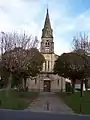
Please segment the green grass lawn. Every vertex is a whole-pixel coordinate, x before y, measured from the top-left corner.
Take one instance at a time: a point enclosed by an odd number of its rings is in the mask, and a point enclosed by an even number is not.
[[[70,107],[71,107],[74,112],[77,113],[90,114],[90,92],[84,92],[84,96],[82,97],[80,97],[80,92],[76,92],[76,93],[68,95],[69,94],[63,93],[55,93],[61,98],[62,98],[65,103]],[[81,109],[82,107],[82,112],[80,112],[80,105],[82,104]]]
[[[7,98],[6,91],[4,90],[2,91],[0,91],[0,97],[1,103],[0,108],[11,109],[22,110],[28,107],[29,104],[37,97],[38,97],[38,94],[40,93],[36,92],[16,92],[15,90],[11,90],[10,89],[9,94]]]

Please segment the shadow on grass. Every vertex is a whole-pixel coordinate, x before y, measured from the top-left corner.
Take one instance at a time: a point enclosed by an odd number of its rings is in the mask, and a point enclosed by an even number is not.
[[[22,110],[28,107],[29,104],[37,97],[38,97],[38,94],[40,93],[36,92],[17,92],[14,90],[10,90],[7,97],[6,92],[6,90],[2,90],[4,91],[0,91],[0,97],[1,103],[0,108],[11,109]]]
[[[80,97],[80,92],[77,92],[73,94],[71,93],[62,93],[60,92],[56,93],[58,97],[59,95],[60,99],[61,97],[63,101],[71,108],[72,108],[73,111],[77,113],[86,114],[90,114],[90,91],[86,92],[84,92],[84,96],[82,97]]]

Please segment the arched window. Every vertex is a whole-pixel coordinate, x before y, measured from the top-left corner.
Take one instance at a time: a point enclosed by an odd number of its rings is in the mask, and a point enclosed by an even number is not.
[[[46,47],[49,47],[49,41],[47,40],[45,44]]]

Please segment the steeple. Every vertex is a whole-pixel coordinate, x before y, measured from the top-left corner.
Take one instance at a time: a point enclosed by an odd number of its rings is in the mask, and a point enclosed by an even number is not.
[[[48,54],[53,53],[54,53],[54,48],[53,35],[53,31],[51,27],[49,16],[48,7],[47,9],[46,18],[45,19],[44,28],[42,30],[42,35],[41,40],[42,38],[41,45],[41,52],[47,54],[45,53],[50,53]]]
[[[42,36],[43,38],[47,37],[48,38],[52,38],[53,37],[52,32],[52,28],[51,27],[49,15],[48,8],[47,9],[46,18],[45,19],[44,28],[42,30]]]
[[[46,17],[45,21],[44,28],[49,27],[51,30],[51,27],[49,15],[48,8],[47,9]]]

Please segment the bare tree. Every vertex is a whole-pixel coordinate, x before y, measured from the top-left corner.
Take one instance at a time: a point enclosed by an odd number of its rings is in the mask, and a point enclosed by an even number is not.
[[[25,60],[26,54],[26,49],[35,48],[37,48],[38,42],[37,37],[34,38],[26,34],[27,33],[21,34],[15,32],[9,33],[7,33],[1,32],[0,37],[1,40],[0,41],[1,41],[0,45],[1,51],[1,63],[0,68],[1,66],[0,72],[2,69],[3,68],[7,69],[5,70],[9,72],[8,83],[8,89],[12,88],[11,87],[11,85],[12,73],[14,73],[16,71],[18,72],[26,67],[24,67],[25,63],[24,64]],[[2,71],[1,73],[1,80],[2,78]]]
[[[90,42],[88,37],[89,36],[84,33],[83,35],[80,33],[79,37],[74,37],[73,42],[73,46],[74,52],[80,53],[78,54],[81,55],[82,54],[84,56],[82,56],[84,60],[84,64],[85,70],[84,68],[85,73],[84,71],[85,76],[86,76],[84,80],[85,80],[85,83],[86,89],[87,91],[88,83],[88,78],[87,80],[88,74],[87,76],[88,72],[87,70],[88,70],[89,67],[88,64],[89,66],[89,60],[88,62],[86,55],[87,57],[90,53]],[[83,91],[83,81],[82,79],[81,88]],[[82,97],[82,92],[81,95]],[[87,66],[88,66],[88,67],[87,69]]]
[[[88,37],[89,36],[84,33],[83,35],[80,33],[79,37],[75,36],[73,38],[73,50],[75,51],[89,53],[90,51],[90,42]]]
[[[7,33],[1,32],[0,38],[1,40],[1,44],[0,45],[1,49],[1,53],[3,53],[7,51],[9,51],[17,47],[23,48],[24,49],[28,49],[32,47],[37,47],[38,43],[38,41],[37,37],[33,38],[33,37],[26,34],[27,33],[21,34],[15,32],[11,33]]]

